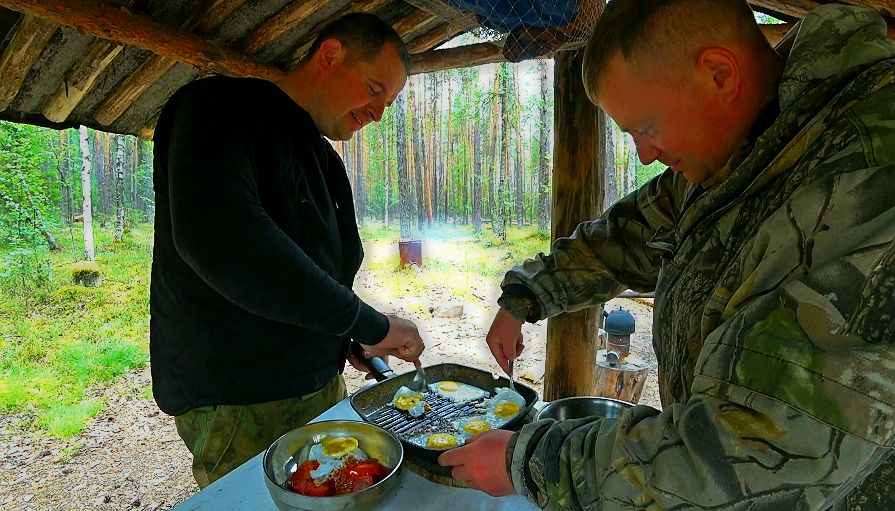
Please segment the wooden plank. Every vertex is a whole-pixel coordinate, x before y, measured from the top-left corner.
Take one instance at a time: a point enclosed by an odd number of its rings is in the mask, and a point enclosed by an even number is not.
[[[416,38],[407,44],[408,51],[412,54],[419,53],[433,49],[450,40],[460,34],[467,31],[447,23],[443,23],[424,35]]]
[[[25,79],[40,56],[43,50],[58,27],[35,16],[26,15],[19,24],[0,58],[0,74],[3,78],[0,82],[0,111],[5,110],[12,102],[18,93]]]
[[[585,94],[580,72],[583,50],[557,52],[555,59],[555,135],[553,189],[552,238],[568,236],[580,222],[597,217],[603,210],[604,153],[606,116],[590,102]],[[548,320],[547,335],[546,371],[544,385],[544,400],[549,401],[573,395],[593,395],[595,382],[598,327],[602,311],[599,306],[572,313],[561,314]]]
[[[763,24],[759,25],[764,35],[772,45],[776,45],[785,34],[792,28],[792,24]]]
[[[132,13],[106,0],[0,0],[0,5],[57,24],[64,25],[95,36],[146,50],[179,62],[190,64],[202,70],[218,74],[278,80],[285,75],[280,69],[260,62],[219,44],[207,41],[185,30],[164,25],[143,14]]]
[[[141,138],[145,140],[152,140],[154,136],[154,130],[158,120],[159,115],[154,116],[144,127],[139,130],[138,135]]]
[[[388,3],[392,0],[370,0],[363,2],[353,2],[339,10],[331,16],[326,19],[319,22],[304,35],[299,42],[290,60],[289,69],[293,69],[299,65],[307,52],[323,28],[331,22],[349,13],[364,12],[372,12]]]
[[[153,55],[117,87],[113,93],[105,99],[103,103],[94,113],[94,118],[104,126],[110,125],[153,84],[173,67],[177,62],[171,59],[157,55]]]
[[[393,27],[398,34],[404,39],[419,27],[428,23],[429,23],[437,18],[437,16],[429,12],[418,9],[393,24]]]
[[[753,7],[764,8],[801,19],[809,12],[823,4],[810,0],[750,0],[749,2]],[[891,18],[895,8],[895,1],[889,0],[872,0],[870,1],[853,1],[847,2],[853,5],[867,6],[875,9],[885,17]],[[895,39],[895,28],[887,19],[888,27],[887,34],[889,38]]]
[[[484,64],[508,61],[503,55],[501,47],[493,43],[486,42],[446,49],[428,51],[411,55],[411,68],[410,75],[467,67],[472,67]]]
[[[480,24],[474,15],[465,12],[440,0],[405,0],[407,3],[432,14],[444,21],[462,29],[461,31],[468,31],[480,27]]]
[[[134,73],[120,84],[116,88],[103,102],[96,111],[94,118],[104,126],[108,126],[115,122],[127,109],[130,105],[138,100],[142,94],[165,75],[177,62],[159,55],[155,55],[142,64]],[[229,0],[223,1],[219,0],[211,3],[205,11],[186,27],[188,31],[194,27],[203,27],[199,33],[204,34],[216,28],[215,22],[219,23],[223,21],[226,16],[245,3],[245,0],[240,0],[236,2]]]
[[[242,42],[243,51],[248,55],[253,55],[278,38],[296,26],[314,12],[326,4],[330,0],[296,0],[286,6],[247,35]]]
[[[62,122],[69,116],[90,89],[97,79],[125,46],[109,41],[100,39],[93,42],[82,60],[69,70],[56,92],[47,102],[43,109],[43,115],[53,122]]]

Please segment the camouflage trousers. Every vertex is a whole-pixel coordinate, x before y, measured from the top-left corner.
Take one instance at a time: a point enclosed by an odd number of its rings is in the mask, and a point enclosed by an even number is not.
[[[193,409],[175,418],[176,430],[193,455],[192,472],[200,488],[205,487],[264,450],[283,434],[308,422],[346,397],[345,381],[340,374],[319,391],[305,396],[251,405],[228,405],[206,406]]]

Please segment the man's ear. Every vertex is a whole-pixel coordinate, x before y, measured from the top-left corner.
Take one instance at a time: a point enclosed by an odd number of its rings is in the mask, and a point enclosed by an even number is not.
[[[338,39],[327,39],[321,43],[316,56],[315,62],[321,72],[328,71],[334,64],[339,62],[343,53],[343,46]]]
[[[711,47],[704,50],[698,55],[696,63],[696,71],[700,81],[716,94],[725,102],[729,103],[737,97],[740,91],[741,78],[739,65],[735,54],[725,47]]]

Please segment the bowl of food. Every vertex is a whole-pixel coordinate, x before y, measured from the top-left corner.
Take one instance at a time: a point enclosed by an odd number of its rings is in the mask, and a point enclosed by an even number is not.
[[[299,427],[281,436],[265,451],[262,462],[266,485],[275,504],[282,511],[301,511],[310,510],[335,511],[371,505],[392,490],[400,478],[403,459],[403,448],[400,441],[391,433],[382,428],[368,423],[353,421],[323,421]]]
[[[604,397],[581,396],[562,398],[551,402],[542,407],[536,416],[536,420],[551,418],[558,420],[562,420],[596,416],[608,418],[615,418],[620,416],[623,411],[635,405],[625,401]]]

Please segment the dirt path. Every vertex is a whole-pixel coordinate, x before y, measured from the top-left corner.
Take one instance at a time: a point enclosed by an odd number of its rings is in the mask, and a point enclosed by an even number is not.
[[[162,510],[170,508],[198,490],[190,472],[190,455],[177,436],[172,419],[158,411],[147,390],[150,383],[147,367],[122,378],[112,387],[98,390],[96,396],[107,401],[107,407],[85,433],[73,441],[50,440],[21,431],[22,415],[0,416],[0,509],[31,511],[128,510]],[[415,321],[428,340],[423,362],[427,365],[452,362],[500,372],[483,340],[495,311],[497,282],[475,282],[474,301],[463,303],[463,316],[443,319],[428,313],[408,311],[407,304],[416,303],[410,310],[427,311],[420,302],[436,308],[458,303],[445,288],[427,288],[425,296],[404,296],[400,302],[378,302],[375,283],[370,271],[363,270],[358,278],[356,288],[360,296],[385,312],[394,313]],[[526,350],[516,363],[516,372],[542,394],[547,322],[524,327]],[[624,307],[636,315],[638,332],[632,337],[632,352],[655,366],[655,360],[650,343],[651,308],[641,303],[621,299],[610,302],[608,308]],[[659,407],[655,374],[651,374],[640,403]],[[348,367],[345,374],[350,392],[364,384],[361,374]],[[394,360],[391,367],[398,373],[411,370],[412,364]]]

